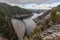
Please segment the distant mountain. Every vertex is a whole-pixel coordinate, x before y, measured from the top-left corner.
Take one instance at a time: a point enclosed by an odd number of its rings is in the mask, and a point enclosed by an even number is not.
[[[48,11],[49,10],[37,9],[27,9],[33,13],[39,13]]]

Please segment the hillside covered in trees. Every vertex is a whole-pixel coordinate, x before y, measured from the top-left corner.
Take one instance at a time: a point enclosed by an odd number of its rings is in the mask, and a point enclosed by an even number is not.
[[[16,33],[13,27],[9,25],[9,23],[7,19],[10,18],[12,18],[13,15],[19,15],[28,14],[26,15],[31,14],[33,14],[31,12],[25,9],[23,9],[19,7],[15,6],[11,6],[5,3],[0,3],[0,36],[2,36],[2,37],[7,39],[5,40],[17,40],[18,38]]]
[[[0,10],[1,10],[7,15],[12,16],[10,15],[21,14],[33,14],[31,12],[25,9],[21,8],[17,6],[11,6],[5,3],[0,3]]]
[[[25,39],[32,40],[60,40],[60,34],[59,36],[60,32],[60,6],[56,7],[55,7],[45,13],[49,13],[42,18],[40,16],[35,19],[35,20],[39,20],[35,22],[37,23],[35,24],[37,24],[33,31],[32,30],[31,34],[26,37],[25,38]],[[41,19],[40,20],[40,18],[41,18]]]

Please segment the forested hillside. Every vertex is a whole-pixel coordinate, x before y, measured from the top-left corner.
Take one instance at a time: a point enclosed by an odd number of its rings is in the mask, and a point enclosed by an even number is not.
[[[0,3],[0,36],[2,36],[2,37],[7,39],[10,40],[17,40],[18,38],[16,33],[14,29],[9,23],[9,22],[8,18],[12,18],[12,15],[16,15],[19,14],[17,15],[26,14],[33,14],[31,12],[25,9],[23,9],[19,7],[15,6],[11,6],[5,3]]]
[[[21,8],[17,6],[11,6],[5,3],[0,3],[0,10],[1,10],[7,15],[11,16],[13,13],[13,15],[18,14],[33,14],[31,12],[25,9]]]

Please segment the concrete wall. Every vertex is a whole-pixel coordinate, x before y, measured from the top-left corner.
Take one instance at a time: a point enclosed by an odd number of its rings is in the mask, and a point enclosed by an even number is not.
[[[15,19],[11,19],[13,27],[14,27],[15,31],[16,32],[19,39],[20,40],[22,40],[25,33],[25,25],[21,20]]]

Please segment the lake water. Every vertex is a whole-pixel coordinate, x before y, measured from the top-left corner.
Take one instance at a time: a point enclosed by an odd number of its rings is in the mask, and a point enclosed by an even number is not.
[[[27,34],[30,34],[34,28],[35,28],[36,24],[33,20],[34,19],[43,14],[44,13],[37,14],[39,13],[34,13],[32,14],[34,15],[29,18],[22,20],[25,22],[27,31]]]

